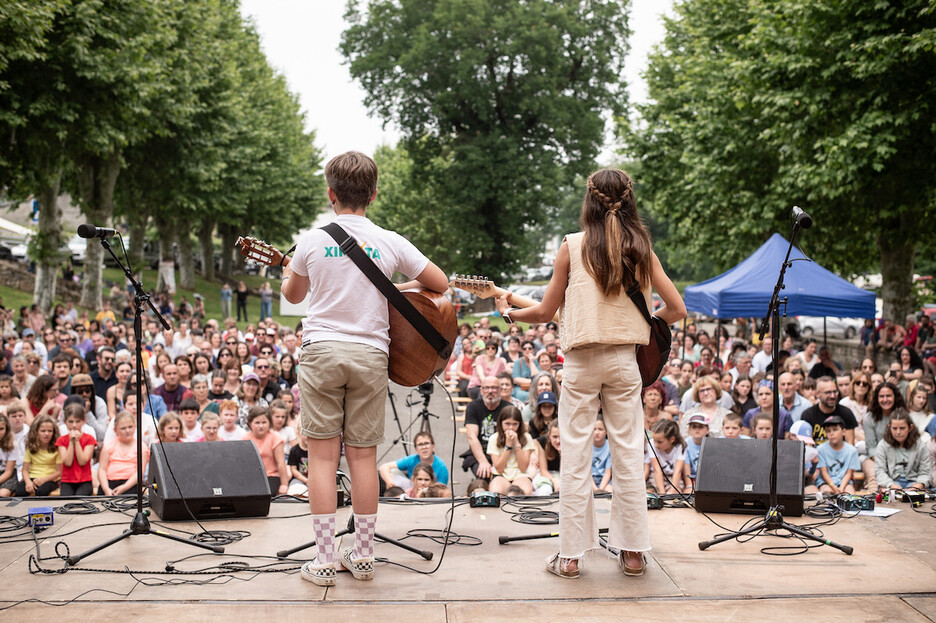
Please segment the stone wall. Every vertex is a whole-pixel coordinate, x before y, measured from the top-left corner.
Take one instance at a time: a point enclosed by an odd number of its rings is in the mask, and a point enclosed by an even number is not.
[[[20,262],[0,260],[0,283],[7,287],[30,293],[34,292],[35,277],[34,273],[28,271],[26,264]],[[55,301],[71,302],[77,305],[81,297],[81,284],[65,282],[60,278],[57,285]]]

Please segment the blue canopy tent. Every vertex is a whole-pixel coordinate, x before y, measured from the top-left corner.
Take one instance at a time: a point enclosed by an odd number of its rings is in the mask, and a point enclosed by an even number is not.
[[[714,278],[685,288],[684,296],[687,309],[720,319],[746,317],[760,318],[765,315],[789,242],[782,236],[775,233],[754,253],[730,270]],[[780,294],[788,298],[786,315],[823,316],[866,318],[875,318],[875,294],[857,287],[813,262],[794,261],[785,273],[785,289]],[[790,260],[806,257],[795,246],[790,255]]]

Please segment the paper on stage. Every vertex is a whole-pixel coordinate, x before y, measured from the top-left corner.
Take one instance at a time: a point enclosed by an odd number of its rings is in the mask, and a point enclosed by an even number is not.
[[[881,517],[885,518],[902,511],[898,508],[876,506],[874,510],[868,510],[860,511],[858,514],[862,516]]]

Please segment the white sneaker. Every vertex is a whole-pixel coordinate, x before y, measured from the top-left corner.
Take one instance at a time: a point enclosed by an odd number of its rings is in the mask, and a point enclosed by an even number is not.
[[[356,580],[372,580],[374,575],[374,557],[368,557],[352,560],[353,548],[349,546],[342,549],[340,553],[340,560],[343,567],[352,573]]]
[[[317,585],[326,587],[335,585],[336,571],[336,567],[334,563],[326,563],[320,564],[314,559],[302,565],[301,570],[301,577]]]

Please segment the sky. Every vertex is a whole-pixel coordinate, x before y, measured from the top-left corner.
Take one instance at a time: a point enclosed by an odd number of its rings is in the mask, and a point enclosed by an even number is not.
[[[316,131],[316,145],[323,149],[323,161],[351,149],[371,153],[382,144],[394,145],[400,137],[398,129],[389,123],[385,128],[381,118],[369,116],[363,102],[365,94],[362,88],[352,80],[338,48],[341,33],[345,27],[343,16],[345,4],[342,0],[241,0],[241,14],[252,19],[258,30],[263,48],[271,65],[286,77],[290,90],[298,94],[302,108],[306,115],[307,129]],[[672,12],[672,0],[631,0],[631,49],[625,68],[631,102],[646,100],[646,87],[639,75],[646,66],[646,57],[653,45],[662,39],[664,31],[660,16],[664,12]],[[599,159],[609,165],[611,157],[611,149],[607,145]]]

